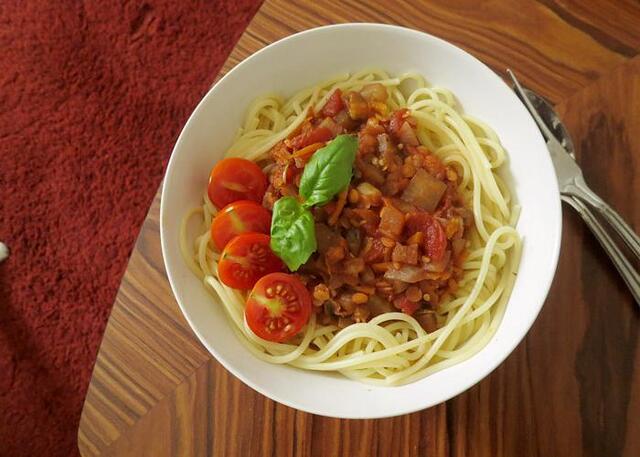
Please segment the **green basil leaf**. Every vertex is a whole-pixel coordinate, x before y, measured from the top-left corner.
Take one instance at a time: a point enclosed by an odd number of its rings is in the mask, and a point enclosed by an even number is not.
[[[299,190],[301,196],[305,199],[304,206],[308,207],[325,204],[349,185],[352,175],[352,168],[358,146],[357,137],[350,135],[339,135],[324,147],[315,152],[305,167],[301,178]]]
[[[275,202],[272,215],[270,247],[275,254],[283,260],[291,271],[295,271],[308,260],[311,255],[317,248],[314,219],[310,211],[299,203],[297,199],[289,196],[281,198]]]

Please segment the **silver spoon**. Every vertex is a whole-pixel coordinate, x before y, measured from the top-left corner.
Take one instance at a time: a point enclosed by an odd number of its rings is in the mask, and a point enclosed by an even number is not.
[[[611,259],[614,265],[624,280],[639,306],[640,304],[640,276],[591,210],[578,198],[572,195],[562,194],[561,199],[577,211]],[[541,96],[528,88],[521,88],[522,92],[529,100],[546,126],[568,153],[575,161],[575,148],[570,135],[560,120],[552,106]]]
[[[523,87],[523,91],[529,99],[551,132],[572,157],[575,161],[575,148],[570,135],[559,118],[551,104],[544,98],[535,92],[527,88]]]

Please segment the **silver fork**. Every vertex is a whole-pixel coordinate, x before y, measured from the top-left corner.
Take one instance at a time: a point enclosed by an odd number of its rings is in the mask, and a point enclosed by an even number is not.
[[[534,92],[521,86],[513,73],[507,70],[514,84],[514,90],[533,117],[545,139],[556,170],[561,192],[561,199],[577,211],[611,259],[615,266],[627,285],[638,305],[640,305],[640,276],[585,202],[597,210],[622,238],[636,257],[640,258],[640,239],[613,209],[588,188],[585,182],[581,171],[575,160],[575,150],[570,135],[551,106],[540,96]]]

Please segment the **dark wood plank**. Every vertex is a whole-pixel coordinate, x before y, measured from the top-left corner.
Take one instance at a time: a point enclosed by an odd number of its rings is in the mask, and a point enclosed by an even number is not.
[[[629,439],[640,434],[640,415],[638,391],[634,386],[640,378],[638,355],[640,347],[640,313],[626,287],[593,237],[587,233],[578,247],[581,253],[575,279],[580,286],[579,290],[566,283],[561,304],[567,314],[574,312],[580,333],[574,342],[575,356],[572,366],[577,391],[583,447],[587,456],[622,455],[626,445],[631,446]],[[637,178],[640,170],[640,113],[632,100],[640,100],[640,58],[636,57],[601,80],[570,98],[561,107],[561,111],[576,140],[577,154],[587,180],[595,191],[619,211],[636,230],[640,232],[640,206],[634,196],[640,195],[640,182]],[[575,297],[579,293],[582,303],[578,309],[570,303],[570,294]],[[625,455],[640,455],[636,437],[634,452]]]
[[[640,352],[638,348],[638,316],[630,296],[599,247],[576,216],[565,213],[563,249],[557,276],[544,309],[526,340],[490,377],[448,403],[408,416],[382,420],[353,421],[312,416],[272,402],[241,383],[213,360],[192,334],[170,292],[161,257],[158,224],[160,196],[156,197],[141,232],[109,321],[86,400],[79,432],[79,446],[83,456],[187,456],[191,455],[260,456],[588,456],[640,456]],[[412,2],[291,2],[267,0],[225,64],[223,73],[263,46],[298,30],[333,22],[370,21],[400,24],[434,33],[472,52],[500,73],[508,66],[515,69],[523,81],[557,103],[578,145],[579,158],[593,187],[640,229],[640,207],[632,196],[640,195],[640,114],[634,101],[640,100],[640,67],[638,54],[640,14],[637,3],[607,2],[438,0],[423,4]]]

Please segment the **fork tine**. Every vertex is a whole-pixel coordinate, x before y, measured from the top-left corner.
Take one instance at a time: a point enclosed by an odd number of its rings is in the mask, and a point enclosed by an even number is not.
[[[557,141],[556,137],[549,129],[533,105],[514,74],[510,69],[506,70],[514,85],[514,90],[534,119],[546,141]]]

